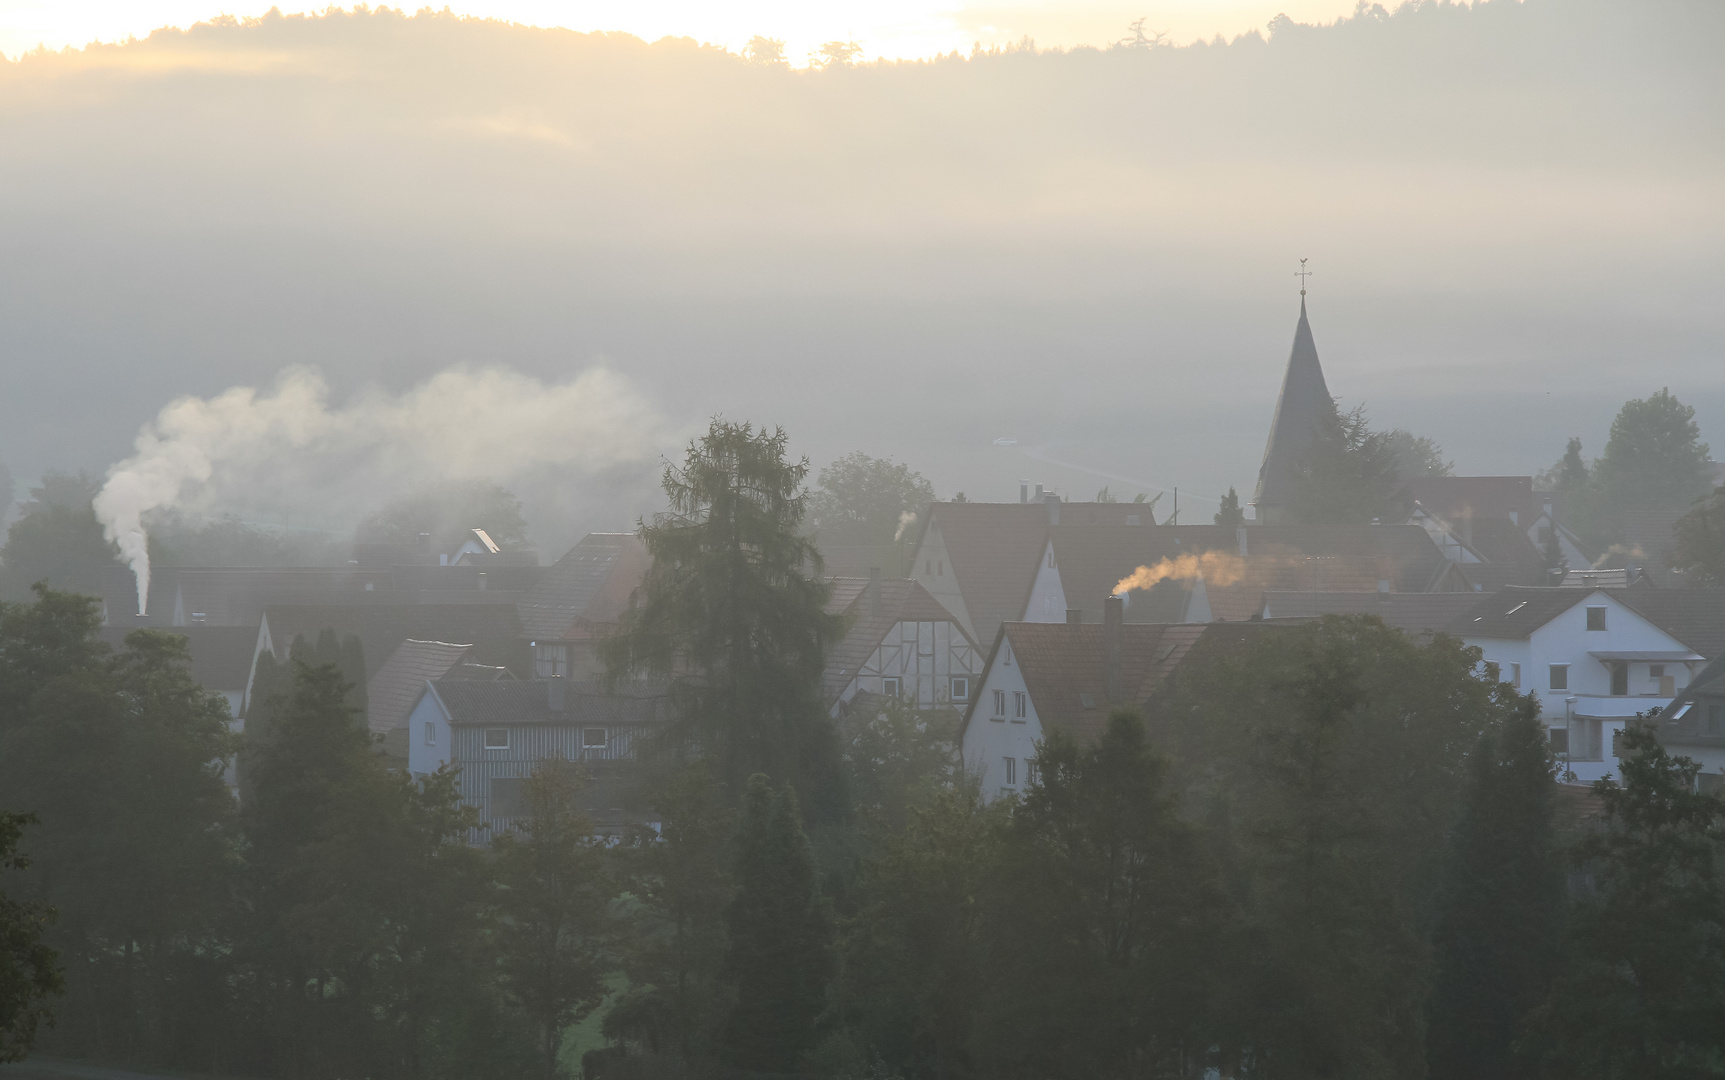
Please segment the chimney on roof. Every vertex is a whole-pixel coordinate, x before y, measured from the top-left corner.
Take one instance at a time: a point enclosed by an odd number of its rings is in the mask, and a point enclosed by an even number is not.
[[[1028,479],[1021,479],[1020,484],[1021,503],[1028,503],[1029,499],[1029,483]]]
[[[880,567],[871,567],[869,571],[869,584],[868,588],[870,609],[871,616],[877,617],[882,614],[883,607],[882,582],[882,571]]]
[[[1120,702],[1120,688],[1119,683],[1123,630],[1124,600],[1119,594],[1106,597],[1102,637],[1104,654],[1105,694],[1110,704]]]
[[[1082,609],[1074,608],[1068,608],[1066,611],[1066,623],[1069,625],[1075,625],[1082,624],[1083,618],[1083,614]]]
[[[1042,484],[1035,484],[1035,497],[1037,501],[1042,501],[1044,496],[1044,489]]]
[[[560,676],[552,676],[547,681],[547,696],[550,710],[555,713],[562,713],[565,709],[565,680]]]
[[[1060,497],[1054,493],[1046,493],[1042,498],[1048,514],[1049,524],[1054,525],[1060,524]]]

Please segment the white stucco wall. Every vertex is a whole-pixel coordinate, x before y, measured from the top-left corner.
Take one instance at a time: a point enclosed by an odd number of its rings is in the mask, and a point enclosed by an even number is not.
[[[941,532],[937,513],[935,519],[931,521],[918,546],[911,570],[911,577],[922,585],[957,621],[973,639],[976,632],[957,583]]]
[[[1620,763],[1611,755],[1612,737],[1639,713],[1669,704],[1672,696],[1659,694],[1658,681],[1649,675],[1649,664],[1663,664],[1666,675],[1673,676],[1676,692],[1684,688],[1701,663],[1666,660],[1629,660],[1628,695],[1611,695],[1611,667],[1591,653],[1667,652],[1678,655],[1690,650],[1603,590],[1578,590],[1574,604],[1523,640],[1465,637],[1466,644],[1480,646],[1485,661],[1499,663],[1503,680],[1511,681],[1512,664],[1521,664],[1521,691],[1533,693],[1541,703],[1541,716],[1548,728],[1566,728],[1571,711],[1580,722],[1570,734],[1573,753],[1597,726],[1601,760],[1569,759],[1568,768],[1578,782],[1591,782],[1607,775],[1621,776]],[[1606,607],[1606,630],[1593,632],[1587,629],[1587,607]],[[1550,669],[1553,664],[1568,664],[1568,689],[1550,689]]]
[[[979,695],[962,739],[962,754],[966,772],[978,779],[984,799],[991,800],[1005,794],[1023,791],[1027,787],[1029,764],[1036,756],[1036,744],[1042,737],[1042,728],[1036,715],[1034,701],[1027,700],[1026,717],[1017,718],[1014,707],[1014,693],[1024,693],[1026,689],[1020,669],[1012,657],[1009,641],[1003,641],[993,663],[983,675]],[[993,699],[996,689],[1005,693],[1005,717],[997,717]],[[1005,761],[1008,757],[1014,761],[1016,774],[1012,784],[1005,783]]]
[[[408,769],[411,774],[430,774],[450,761],[452,748],[449,718],[435,692],[427,685],[419,700],[411,711],[407,720],[408,736]],[[434,740],[428,744],[425,734],[427,724],[433,725]]]
[[[1066,619],[1067,602],[1052,544],[1050,541],[1045,547],[1021,622],[1062,623]]]

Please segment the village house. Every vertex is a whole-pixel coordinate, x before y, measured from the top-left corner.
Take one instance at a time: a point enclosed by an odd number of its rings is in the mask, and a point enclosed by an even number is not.
[[[545,573],[519,603],[522,633],[532,654],[534,678],[586,679],[603,671],[596,650],[599,639],[614,631],[637,597],[638,590],[652,562],[643,542],[634,533],[589,533]]]
[[[918,581],[882,578],[877,568],[867,578],[837,577],[830,579],[832,591],[826,610],[846,619],[846,632],[827,657],[822,685],[831,715],[840,717],[859,692],[901,700],[919,708],[966,707],[982,665],[981,651],[959,623]]]
[[[1702,767],[1696,779],[1698,790],[1718,791],[1725,787],[1725,655],[1720,655],[1702,669],[1662,712],[1655,729],[1660,742],[1671,754],[1689,757]]]
[[[1487,597],[1452,622],[1447,631],[1481,650],[1487,673],[1539,699],[1542,717],[1568,776],[1583,783],[1622,773],[1613,749],[1616,737],[1626,724],[1655,707],[1665,709],[1707,662],[1725,653],[1725,589],[1662,590],[1645,586],[1632,588],[1508,588]]]
[[[960,739],[963,768],[979,781],[985,799],[1022,792],[1035,778],[1036,747],[1051,731],[1061,730],[1083,743],[1099,738],[1110,710],[1117,705],[1144,705],[1174,670],[1194,656],[1235,647],[1276,628],[1263,623],[1137,624],[1125,622],[1123,601],[1111,597],[1105,606],[1103,623],[1004,623],[998,631],[974,697],[963,718]]]

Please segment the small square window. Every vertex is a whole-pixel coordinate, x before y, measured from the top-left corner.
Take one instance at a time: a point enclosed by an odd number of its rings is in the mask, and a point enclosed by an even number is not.
[[[1016,784],[1016,759],[1006,756],[1003,760],[1003,765],[1004,783],[1008,785],[1012,785]]]
[[[505,750],[509,748],[509,730],[505,728],[487,728],[484,732],[484,750]]]
[[[1569,664],[1551,664],[1549,670],[1549,689],[1554,690],[1568,690]]]
[[[584,748],[603,748],[608,745],[607,730],[602,727],[589,727],[583,729],[582,744]]]
[[[424,740],[424,744],[428,746],[435,746],[437,742],[437,728],[435,722],[429,721],[424,723],[424,729],[423,734]]]
[[[1586,609],[1586,616],[1587,622],[1586,627],[1588,631],[1606,631],[1606,608],[1602,606],[1591,606]]]
[[[1549,732],[1551,745],[1554,752],[1565,755],[1568,751],[1568,737],[1569,733],[1566,728],[1552,728]]]
[[[1652,679],[1659,679],[1665,675],[1665,665],[1661,664],[1649,664],[1649,677]]]
[[[1006,691],[997,689],[993,691],[993,696],[994,714],[996,718],[1004,718],[1006,714]]]
[[[950,681],[949,691],[951,700],[956,701],[968,701],[969,681],[967,677],[953,677]]]
[[[882,679],[882,693],[886,696],[894,698],[899,698],[901,691],[901,680],[896,677],[890,677]]]

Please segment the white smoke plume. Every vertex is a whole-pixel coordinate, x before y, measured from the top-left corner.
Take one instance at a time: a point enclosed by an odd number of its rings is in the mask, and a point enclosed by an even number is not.
[[[147,526],[152,511],[300,507],[334,522],[375,507],[380,492],[443,479],[485,478],[504,482],[528,470],[551,465],[577,479],[654,460],[669,436],[661,415],[626,378],[601,366],[554,385],[498,366],[447,370],[398,395],[372,389],[332,407],[326,381],[316,369],[297,367],[283,371],[272,390],[237,386],[209,399],[188,397],[173,401],[139,431],[133,456],[114,466],[94,503],[97,516],[137,578],[139,614],[146,610],[150,575]]]
[[[1190,581],[1202,577],[1210,584],[1224,586],[1234,585],[1246,575],[1246,560],[1223,551],[1208,551],[1198,554],[1186,553],[1173,558],[1165,558],[1150,566],[1141,566],[1115,584],[1114,594],[1123,594],[1131,590],[1148,589],[1160,581],[1170,579]]]
[[[918,515],[914,512],[906,510],[900,514],[894,537],[894,543],[901,541],[908,529],[918,521]]]

